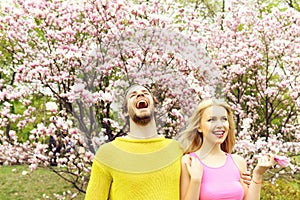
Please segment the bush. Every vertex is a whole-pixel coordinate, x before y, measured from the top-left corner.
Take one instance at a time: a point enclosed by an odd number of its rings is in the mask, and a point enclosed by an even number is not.
[[[291,180],[279,179],[273,184],[269,182],[265,182],[262,187],[261,198],[263,200],[295,200],[299,198],[300,196],[300,183],[299,179]]]

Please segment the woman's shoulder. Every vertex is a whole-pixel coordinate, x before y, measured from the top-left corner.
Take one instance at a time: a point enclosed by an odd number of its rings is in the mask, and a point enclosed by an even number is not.
[[[247,164],[245,159],[241,156],[237,154],[231,154],[232,157],[234,161],[240,170],[245,170],[247,168]]]
[[[231,154],[232,158],[240,161],[245,161],[245,159],[241,156],[237,154]]]

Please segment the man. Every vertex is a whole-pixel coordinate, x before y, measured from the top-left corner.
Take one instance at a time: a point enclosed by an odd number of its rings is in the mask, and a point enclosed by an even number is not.
[[[124,102],[124,113],[129,119],[129,131],[126,137],[118,137],[113,141],[100,146],[94,158],[90,180],[86,192],[85,200],[124,200],[180,200],[180,182],[181,160],[183,152],[179,143],[172,139],[168,139],[158,134],[154,114],[154,99],[150,90],[143,86],[135,85],[128,89]],[[243,178],[249,184],[249,175]]]
[[[96,153],[92,167],[92,171],[85,198],[87,200],[105,200],[110,199],[123,200],[160,200],[172,200],[179,199],[180,175],[180,161],[183,153],[179,143],[177,141],[158,135],[154,114],[154,99],[150,91],[146,88],[140,85],[136,85],[129,88],[126,94],[125,101],[125,113],[129,118],[129,132],[126,137],[120,137],[109,143],[102,145]]]

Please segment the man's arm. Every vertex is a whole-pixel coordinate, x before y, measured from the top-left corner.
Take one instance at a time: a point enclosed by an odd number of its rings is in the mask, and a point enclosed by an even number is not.
[[[86,191],[85,200],[107,200],[109,196],[110,188],[112,180],[111,176],[106,169],[106,167],[100,163],[95,160],[93,162],[91,174],[87,189]]]

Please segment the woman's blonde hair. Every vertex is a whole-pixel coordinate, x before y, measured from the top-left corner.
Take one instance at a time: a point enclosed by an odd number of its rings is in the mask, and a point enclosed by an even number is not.
[[[188,122],[188,124],[185,130],[180,133],[179,140],[182,140],[183,145],[185,148],[185,153],[189,153],[197,151],[202,146],[203,140],[203,133],[199,132],[198,130],[203,113],[205,109],[210,107],[213,106],[220,106],[226,109],[227,112],[229,125],[228,135],[224,142],[221,144],[221,148],[224,152],[231,153],[233,148],[235,144],[235,125],[234,123],[232,110],[228,104],[224,101],[220,99],[208,99],[201,102],[200,102],[196,109],[190,118]]]

